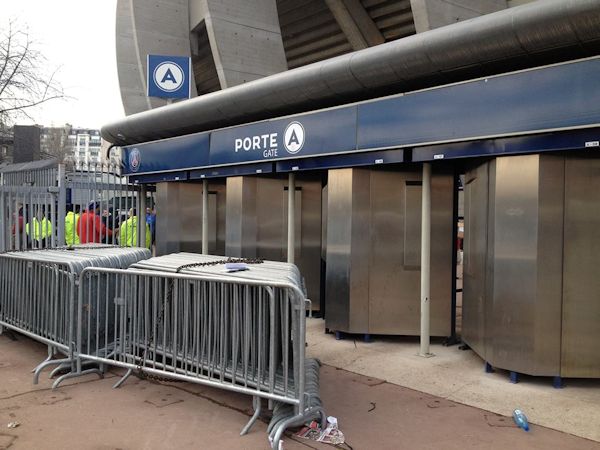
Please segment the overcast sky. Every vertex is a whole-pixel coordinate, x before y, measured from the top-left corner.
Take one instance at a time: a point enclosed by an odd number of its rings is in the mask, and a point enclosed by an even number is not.
[[[94,128],[99,128],[105,123],[124,116],[118,84],[115,50],[115,20],[116,0],[0,0],[0,27],[5,27],[9,18],[16,18],[20,24],[26,24],[33,39],[38,43],[38,47],[48,60],[50,68],[60,67],[57,76],[68,95],[74,98],[64,101],[54,101],[31,112],[38,124],[49,126],[70,123],[75,126]],[[18,123],[26,123],[22,120]]]

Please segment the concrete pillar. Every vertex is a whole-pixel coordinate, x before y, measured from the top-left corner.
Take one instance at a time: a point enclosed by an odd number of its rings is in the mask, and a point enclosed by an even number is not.
[[[150,98],[146,96],[147,85],[146,81],[147,55],[151,54],[185,56],[191,56],[189,32],[188,0],[117,0],[116,27],[116,44],[117,68],[122,100],[126,114],[128,115],[166,105],[166,99]],[[196,96],[196,85],[192,83],[192,97]]]
[[[189,31],[205,26],[221,89],[227,88],[287,70],[287,66],[278,18],[276,0],[189,0]]]
[[[384,43],[385,39],[376,25],[362,4],[359,0],[324,0],[354,51],[359,50],[372,46]]]

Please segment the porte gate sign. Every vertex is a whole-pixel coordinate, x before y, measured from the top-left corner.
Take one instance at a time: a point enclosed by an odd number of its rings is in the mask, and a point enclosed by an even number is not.
[[[253,162],[264,160],[299,158],[339,153],[356,150],[356,107],[353,106],[281,119],[270,120],[218,130],[211,133],[210,148],[210,165],[220,165]]]
[[[147,66],[147,94],[149,97],[172,98],[190,98],[191,94],[191,58],[178,56],[148,55]]]
[[[167,139],[141,143],[124,147],[123,158],[125,173],[138,175],[166,171],[200,169],[241,164],[341,154],[356,151],[356,139],[357,107],[352,106],[264,121],[207,132],[196,133]]]
[[[234,146],[235,152],[242,151],[258,150],[262,152],[263,158],[269,158],[283,156],[278,154],[278,133],[269,133],[267,134],[248,136],[241,138],[236,138]],[[288,153],[293,155],[299,152],[304,145],[305,137],[305,131],[303,125],[297,121],[292,121],[285,129],[283,136],[283,146]]]

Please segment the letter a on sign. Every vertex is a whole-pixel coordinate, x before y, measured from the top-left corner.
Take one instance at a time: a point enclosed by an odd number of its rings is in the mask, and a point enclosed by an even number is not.
[[[284,134],[284,146],[288,153],[294,154],[299,152],[304,145],[305,139],[305,132],[304,128],[300,122],[294,121],[289,124],[286,128]]]
[[[291,144],[297,145],[301,144],[296,134],[296,130],[292,130],[292,132],[288,140],[287,145],[291,147],[293,145]]]
[[[165,81],[170,81],[175,84],[177,84],[177,81],[170,68],[169,67],[163,76],[162,80],[160,82],[161,84],[167,82]]]

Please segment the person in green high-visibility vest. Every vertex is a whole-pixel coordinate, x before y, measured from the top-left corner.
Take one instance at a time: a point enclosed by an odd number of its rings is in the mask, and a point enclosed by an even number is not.
[[[121,246],[133,247],[138,245],[137,232],[137,224],[138,218],[136,214],[136,209],[133,208],[128,211],[128,219],[121,224],[119,231],[119,242]],[[149,225],[144,221],[146,227],[145,240],[145,244],[146,248],[150,248],[151,244],[151,234]]]
[[[80,240],[77,231],[77,222],[79,218],[80,214],[79,215],[80,209],[79,205],[75,205],[67,212],[65,219],[65,241],[66,245],[71,246],[80,244]]]
[[[77,233],[77,222],[79,219],[79,205],[74,205],[65,217],[65,244],[70,246],[75,245],[79,245],[81,242]]]
[[[51,238],[53,231],[52,223],[46,218],[43,209],[39,208],[36,215],[32,220],[32,223],[27,223],[25,226],[25,231],[34,248],[47,248],[49,243],[47,239]]]

